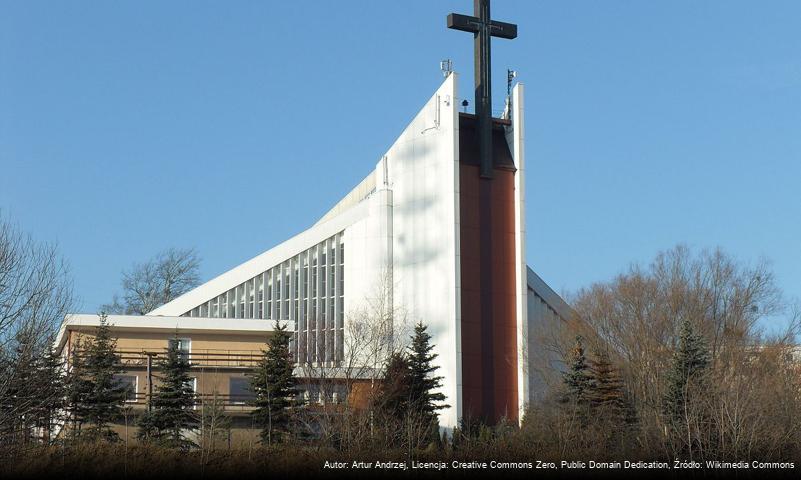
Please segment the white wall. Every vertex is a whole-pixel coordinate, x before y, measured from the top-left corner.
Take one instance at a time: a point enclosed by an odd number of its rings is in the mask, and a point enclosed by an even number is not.
[[[457,292],[460,282],[458,255],[458,182],[458,131],[457,76],[454,72],[443,83],[386,153],[387,169],[387,183],[393,192],[392,213],[392,270],[395,304],[401,306],[411,322],[421,321],[426,324],[436,346],[438,374],[444,377],[442,393],[446,395],[449,408],[439,413],[442,426],[452,427],[456,425],[461,412],[460,388],[461,383],[460,336],[460,298]]]
[[[409,322],[421,321],[427,325],[439,357],[435,360],[444,384],[442,390],[451,406],[440,414],[442,426],[455,427],[461,412],[461,377],[459,223],[458,206],[459,192],[457,76],[454,72],[441,85],[377,164],[374,173],[376,191],[359,203],[336,212],[304,232],[208,282],[177,299],[153,311],[150,315],[179,315],[344,229],[345,253],[345,320],[375,294],[381,282],[392,281],[394,306],[405,314]]]
[[[528,355],[528,291],[526,253],[525,247],[526,235],[525,210],[525,161],[524,138],[525,121],[524,110],[524,89],[523,84],[519,83],[513,87],[512,96],[511,114],[512,126],[508,128],[506,137],[511,149],[516,169],[514,186],[515,190],[515,263],[517,327],[517,342],[518,358],[517,367],[519,419],[523,418],[529,398],[529,379],[527,363]]]

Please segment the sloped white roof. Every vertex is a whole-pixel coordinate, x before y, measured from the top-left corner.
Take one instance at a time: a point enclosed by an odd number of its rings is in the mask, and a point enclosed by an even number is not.
[[[340,232],[349,226],[367,215],[367,206],[366,202],[360,202],[343,211],[326,221],[315,225],[299,234],[201,285],[179,297],[149,312],[147,316],[180,316],[275,266],[326,239]]]

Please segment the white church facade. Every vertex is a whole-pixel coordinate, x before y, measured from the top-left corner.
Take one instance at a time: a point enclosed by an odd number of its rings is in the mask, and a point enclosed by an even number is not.
[[[179,318],[182,328],[225,330],[227,324],[237,331],[253,330],[247,324],[269,329],[274,320],[284,320],[293,332],[292,348],[298,362],[334,367],[348,355],[348,320],[370,302],[388,302],[409,321],[426,323],[437,353],[436,361],[449,407],[440,413],[441,426],[453,427],[466,415],[494,421],[502,417],[519,419],[538,384],[529,353],[535,346],[531,334],[542,322],[568,318],[571,309],[526,265],[525,187],[526,183],[524,85],[514,86],[504,118],[493,119],[493,179],[486,182],[479,178],[473,115],[459,112],[458,74],[451,73],[363,180],[310,228],[137,319],[125,317],[124,322],[156,323]],[[61,333],[82,321],[78,316],[66,320]],[[491,263],[480,254],[491,251]]]

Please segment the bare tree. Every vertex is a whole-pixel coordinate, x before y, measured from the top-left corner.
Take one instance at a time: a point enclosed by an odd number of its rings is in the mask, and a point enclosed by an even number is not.
[[[373,289],[345,319],[342,357],[335,361],[327,362],[310,361],[306,358],[299,361],[299,380],[306,391],[305,395],[312,405],[304,411],[304,416],[301,420],[308,430],[316,431],[321,442],[329,444],[335,443],[338,448],[352,448],[376,440],[373,436],[375,422],[372,401],[382,375],[382,370],[391,355],[404,349],[409,338],[410,326],[403,308],[394,304],[392,296],[392,275],[384,270],[379,275]]]
[[[595,284],[579,292],[571,302],[578,315],[551,332],[549,348],[556,352],[566,352],[571,338],[580,333],[591,350],[608,350],[610,360],[620,372],[636,416],[637,430],[622,447],[628,452],[660,453],[668,457],[679,455],[695,458],[715,458],[744,455],[775,458],[797,448],[799,435],[794,416],[801,414],[801,384],[796,363],[787,361],[795,350],[798,331],[798,315],[792,316],[787,332],[772,339],[766,339],[760,327],[762,320],[774,318],[786,309],[767,261],[744,265],[718,249],[695,254],[686,247],[680,246],[660,254],[647,266],[634,265],[611,281]],[[679,340],[680,326],[688,321],[702,337],[709,350],[709,374],[696,384],[687,383],[677,418],[667,418],[665,402],[669,372]],[[554,413],[553,396],[535,407],[535,411],[551,421],[540,421],[540,426],[550,425],[552,438],[574,438],[570,422]],[[581,432],[588,448],[602,444],[593,431],[601,435],[599,417]]]
[[[57,359],[52,356],[51,347],[57,328],[72,303],[72,285],[67,266],[54,245],[39,243],[21,232],[17,226],[0,216],[0,443],[27,441],[33,435],[48,440],[53,418],[40,418],[43,414],[52,415],[61,394],[57,384],[60,366]]]
[[[226,445],[230,436],[231,428],[231,420],[230,416],[226,415],[224,398],[220,395],[216,379],[212,392],[207,398],[203,398],[200,404],[200,411],[199,416],[200,420],[199,445],[201,452],[201,457],[205,456],[207,461],[210,455],[214,453],[221,445]]]
[[[194,249],[182,249],[170,248],[158,254],[147,262],[135,265],[129,270],[123,271],[122,286],[123,290],[122,302],[116,294],[112,302],[101,307],[105,313],[110,313],[143,315],[187,292],[199,284],[199,273],[200,259]]]

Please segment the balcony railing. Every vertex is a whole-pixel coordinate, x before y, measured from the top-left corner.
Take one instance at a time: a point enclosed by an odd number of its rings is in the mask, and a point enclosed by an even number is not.
[[[200,413],[205,406],[210,408],[216,401],[216,406],[226,412],[250,412],[255,408],[252,404],[253,397],[240,395],[216,394],[195,394],[195,402],[194,409]],[[125,405],[130,407],[137,411],[147,408],[147,393],[141,392],[137,392],[134,398],[126,400]]]
[[[251,368],[255,367],[264,354],[259,350],[237,350],[215,349],[194,349],[186,354],[192,367],[245,368]],[[147,366],[149,356],[151,359],[151,365],[156,366],[158,362],[166,358],[166,350],[156,351],[144,350],[118,350],[122,364],[126,366]]]

